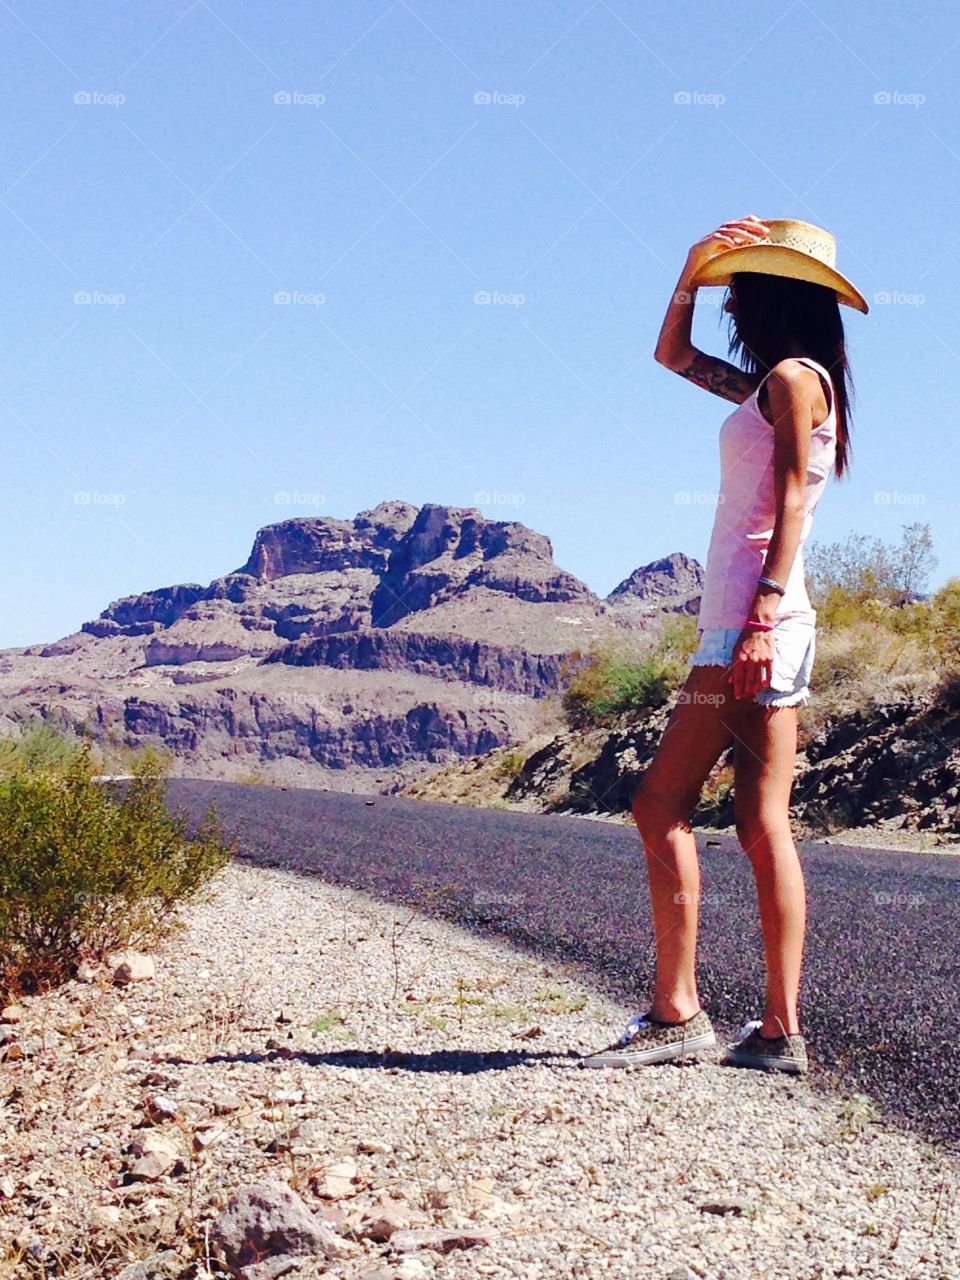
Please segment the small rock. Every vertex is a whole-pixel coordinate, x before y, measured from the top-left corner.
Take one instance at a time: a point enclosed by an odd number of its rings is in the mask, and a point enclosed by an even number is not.
[[[742,1216],[749,1213],[752,1207],[747,1201],[734,1199],[729,1201],[713,1202],[702,1203],[699,1207],[701,1212],[721,1216]]]
[[[357,1145],[358,1152],[366,1154],[388,1154],[391,1150],[390,1145],[381,1141],[370,1139],[360,1141]]]
[[[128,1172],[128,1177],[135,1181],[155,1181],[169,1171],[176,1165],[179,1155],[178,1147],[173,1140],[157,1133],[151,1133],[141,1139],[137,1138],[130,1144],[129,1153],[134,1156],[134,1160]]]
[[[289,1255],[281,1255],[274,1258],[242,1268],[238,1274],[241,1280],[275,1280],[279,1277],[299,1271],[304,1259]]]
[[[97,982],[102,972],[102,967],[86,960],[82,960],[79,964],[75,975],[78,982],[87,984]]]
[[[8,1041],[3,1048],[3,1057],[5,1061],[17,1061],[23,1059],[25,1055],[24,1049],[22,1045],[15,1041]]]
[[[95,1224],[108,1228],[113,1228],[120,1224],[122,1217],[122,1212],[117,1206],[111,1205],[100,1205],[95,1207],[92,1214]]]
[[[356,1195],[360,1189],[357,1183],[357,1164],[351,1159],[346,1159],[326,1167],[323,1171],[318,1188],[318,1194],[326,1198],[334,1200]]]
[[[0,1011],[0,1021],[10,1024],[19,1023],[24,1018],[25,1011],[22,1006],[13,1004],[5,1007]]]
[[[425,1263],[416,1257],[409,1257],[402,1261],[394,1274],[397,1280],[419,1280],[428,1275],[428,1269]]]
[[[117,1280],[175,1280],[183,1272],[184,1260],[174,1250],[166,1250],[148,1259],[137,1261],[123,1268],[117,1275]]]
[[[193,1135],[192,1144],[195,1152],[201,1152],[215,1145],[226,1137],[226,1129],[209,1124],[196,1129]]]
[[[211,1240],[222,1252],[233,1272],[266,1259],[268,1255],[304,1254],[317,1255],[330,1259],[340,1256],[344,1246],[331,1227],[321,1221],[289,1186],[276,1180],[264,1180],[245,1187],[234,1194],[212,1224]]]
[[[353,1228],[352,1235],[358,1239],[364,1239],[379,1243],[385,1243],[399,1230],[410,1227],[414,1220],[424,1221],[424,1216],[418,1212],[406,1201],[383,1196],[380,1201],[373,1207],[364,1211],[360,1222]]]
[[[146,1096],[142,1102],[145,1119],[147,1123],[156,1125],[177,1119],[178,1109],[176,1103],[167,1095],[158,1093]]]
[[[4,1198],[8,1199],[14,1197],[16,1186],[12,1178],[8,1176],[0,1177],[0,1198]]]
[[[224,1092],[214,1095],[212,1102],[212,1107],[215,1115],[222,1116],[231,1114],[242,1109],[245,1101],[237,1094]]]
[[[110,957],[108,962],[112,970],[112,981],[119,986],[127,985],[133,982],[153,980],[155,976],[155,964],[151,956],[128,950]]]
[[[399,1252],[412,1252],[423,1249],[428,1249],[445,1254],[457,1249],[465,1249],[489,1245],[496,1237],[491,1231],[465,1229],[452,1230],[436,1229],[415,1229],[398,1231],[393,1234],[390,1242],[393,1249]]]
[[[291,1133],[291,1139],[306,1145],[319,1145],[325,1142],[329,1131],[327,1125],[320,1121],[313,1119],[307,1119],[295,1126]]]

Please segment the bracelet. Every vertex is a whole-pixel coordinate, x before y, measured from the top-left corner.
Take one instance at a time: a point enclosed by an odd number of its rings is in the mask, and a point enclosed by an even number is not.
[[[764,623],[760,621],[752,619],[748,619],[744,625],[747,628],[768,632],[775,630],[775,624],[769,623]]]
[[[765,585],[771,588],[783,597],[787,589],[771,577],[761,577],[757,579],[759,585]]]

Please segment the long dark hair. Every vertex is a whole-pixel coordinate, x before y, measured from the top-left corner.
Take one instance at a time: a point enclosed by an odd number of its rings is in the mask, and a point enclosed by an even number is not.
[[[828,287],[803,280],[754,272],[738,272],[733,275],[730,291],[734,296],[735,314],[730,316],[729,354],[738,356],[742,368],[749,372],[766,374],[781,360],[801,352],[824,366],[831,375],[835,389],[837,428],[835,473],[839,478],[848,469],[851,451],[850,432],[850,405],[853,395],[853,385],[846,354],[844,329],[836,293]]]

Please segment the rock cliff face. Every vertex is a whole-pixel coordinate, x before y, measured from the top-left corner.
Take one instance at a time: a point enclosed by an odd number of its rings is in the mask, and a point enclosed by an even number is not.
[[[117,745],[159,744],[176,753],[175,771],[189,776],[236,777],[258,772],[270,780],[364,790],[393,786],[398,767],[416,776],[437,764],[522,740],[544,723],[548,695],[561,688],[564,654],[604,636],[648,630],[662,614],[691,608],[700,586],[699,566],[678,554],[634,572],[605,601],[554,562],[551,540],[518,522],[488,520],[476,509],[388,500],[348,521],[329,517],[287,519],[259,530],[245,564],[208,584],[173,585],[117,600],[74,634],[47,645],[0,653],[0,726],[39,714]]]
[[[674,554],[637,569],[611,592],[607,600],[613,607],[638,613],[655,613],[662,610],[694,614],[698,612],[704,577],[703,568],[698,562],[680,553]]]

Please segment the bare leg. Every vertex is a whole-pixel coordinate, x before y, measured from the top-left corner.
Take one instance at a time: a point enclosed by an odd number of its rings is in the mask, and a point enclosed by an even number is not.
[[[696,985],[695,958],[699,910],[700,876],[697,851],[689,819],[707,776],[731,740],[728,707],[734,701],[724,666],[693,666],[631,807],[646,854],[658,962],[651,1015],[664,1021],[686,1021],[701,1008]]]
[[[735,802],[738,837],[753,866],[758,895],[767,969],[767,995],[761,1034],[771,1037],[799,1033],[798,1001],[806,918],[805,883],[790,824],[789,807],[797,743],[797,713],[795,707],[768,708],[749,701],[738,707],[736,718]]]

